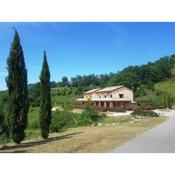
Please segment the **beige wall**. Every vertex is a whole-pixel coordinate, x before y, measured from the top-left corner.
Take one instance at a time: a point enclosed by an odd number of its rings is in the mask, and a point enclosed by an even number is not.
[[[97,92],[95,92],[88,94],[84,94],[84,98],[87,99],[91,99],[98,98],[97,94],[95,93]]]
[[[133,97],[133,91],[125,87],[122,88],[117,90],[116,90],[112,92],[113,98],[116,99],[114,98],[120,99],[120,94],[123,94],[125,96],[123,97],[131,100],[131,102],[134,102]]]
[[[91,99],[102,98],[106,98],[110,99],[108,98],[117,99],[123,99],[121,98],[120,98],[120,94],[123,94],[123,98],[126,98],[131,100],[131,102],[135,101],[133,99],[133,91],[125,87],[123,87],[123,88],[115,90],[116,91],[108,92],[94,92],[90,94],[84,94],[84,98],[86,99],[90,98]]]

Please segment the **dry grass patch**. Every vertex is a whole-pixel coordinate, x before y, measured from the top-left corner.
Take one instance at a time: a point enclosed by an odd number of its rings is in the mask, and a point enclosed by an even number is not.
[[[108,152],[118,146],[139,134],[161,123],[166,120],[166,118],[160,117],[156,118],[152,117],[148,117],[139,119],[135,119],[126,117],[120,117],[116,118],[106,118],[100,126],[91,126],[75,128],[68,129],[67,131],[61,133],[57,133],[51,134],[49,140],[36,139],[25,141],[19,145],[10,144],[4,149],[0,149],[0,152],[10,152],[17,153],[21,152],[40,153],[101,153]]]

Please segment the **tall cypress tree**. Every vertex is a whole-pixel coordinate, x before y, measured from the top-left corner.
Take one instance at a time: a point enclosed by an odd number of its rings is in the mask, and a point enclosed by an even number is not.
[[[6,80],[8,89],[8,99],[9,109],[8,114],[10,122],[10,125],[11,135],[14,141],[14,142],[19,144],[23,139],[24,141],[25,134],[24,132],[26,128],[27,124],[27,117],[29,106],[28,98],[27,77],[27,71],[25,67],[25,65],[23,51],[22,47],[20,43],[20,39],[18,33],[15,28],[15,33],[14,38],[7,61],[8,76]]]
[[[48,64],[47,59],[46,53],[44,50],[44,58],[41,72],[40,77],[40,118],[41,134],[44,139],[47,139],[49,134],[49,129],[51,122],[51,101],[50,88],[51,90],[50,83],[50,73]]]

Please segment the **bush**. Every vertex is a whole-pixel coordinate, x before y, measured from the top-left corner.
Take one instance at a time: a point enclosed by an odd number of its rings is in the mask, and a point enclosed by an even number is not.
[[[58,132],[63,131],[68,128],[73,127],[84,126],[89,125],[95,123],[97,123],[102,117],[96,112],[91,109],[87,108],[80,114],[75,114],[71,112],[70,111],[65,109],[64,111],[57,111],[53,112],[52,120],[50,128],[51,133],[52,132]]]
[[[89,108],[87,108],[78,116],[77,121],[77,125],[80,126],[92,124],[97,122],[101,119],[103,118],[99,115],[99,113]]]
[[[4,143],[4,144],[8,142],[10,138],[10,134],[9,121],[7,117],[8,116],[7,114],[8,108],[7,110],[7,105],[6,101],[2,101],[4,100],[4,98],[0,98],[0,143]]]
[[[38,138],[41,137],[41,133],[40,129],[34,129],[36,130],[31,129],[27,129],[25,132],[26,139]]]
[[[153,111],[149,110],[138,109],[134,110],[135,111],[131,114],[134,116],[141,116],[154,117],[159,117],[159,115]]]
[[[74,127],[75,125],[74,114],[68,111],[64,110],[65,111],[57,111],[53,112],[52,120],[50,128],[51,133],[52,132],[57,132],[62,131],[67,128]]]
[[[28,128],[26,129],[35,129],[33,130],[37,129],[40,129],[39,112],[39,108],[37,107],[32,107],[29,109],[28,118]]]
[[[1,111],[0,112],[0,143],[4,143],[4,144],[9,141],[9,138],[10,132],[6,121],[4,113]]]

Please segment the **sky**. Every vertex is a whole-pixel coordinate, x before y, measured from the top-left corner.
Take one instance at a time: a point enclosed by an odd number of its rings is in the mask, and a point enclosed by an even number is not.
[[[108,22],[104,23],[95,23],[97,22],[89,23],[50,23],[5,23],[0,22],[0,90],[6,90],[6,84],[5,79],[7,75],[6,62],[14,35],[14,30],[11,28],[14,27],[18,30],[23,48],[26,66],[28,73],[28,83],[34,83],[39,81],[39,77],[43,60],[43,51],[46,50],[51,74],[51,80],[58,82],[63,76],[67,76],[69,78],[79,75],[97,74],[101,74],[113,72],[117,72],[128,66],[146,64],[147,62],[154,61],[164,56],[175,54],[175,23],[124,23],[118,22],[112,23]]]

